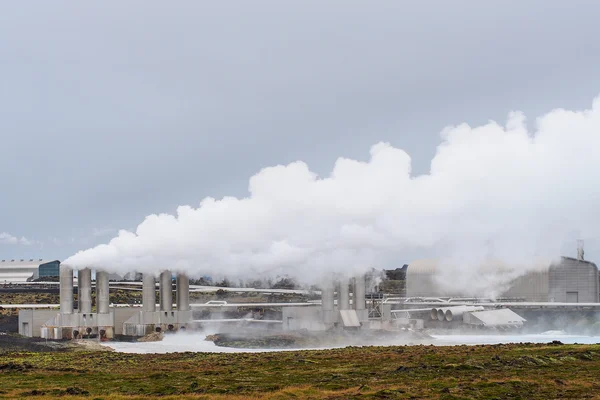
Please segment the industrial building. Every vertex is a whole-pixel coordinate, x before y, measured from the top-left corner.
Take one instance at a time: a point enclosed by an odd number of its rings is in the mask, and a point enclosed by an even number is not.
[[[290,307],[283,309],[282,320],[284,330],[296,330],[305,329],[313,331],[326,330],[339,327],[354,329],[359,328],[368,322],[368,313],[365,300],[366,285],[364,274],[351,279],[343,278],[336,281],[325,282],[321,295],[321,307]],[[352,293],[349,291],[352,286]],[[337,292],[337,302],[335,297]]]
[[[359,275],[352,278],[336,276],[322,283],[320,302],[292,303],[281,303],[281,317],[266,319],[250,317],[230,319],[223,316],[223,309],[255,307],[262,303],[236,304],[212,303],[189,305],[190,284],[187,275],[164,270],[158,276],[143,274],[141,283],[135,283],[137,288],[142,287],[143,304],[139,307],[112,307],[109,302],[109,274],[97,269],[95,285],[96,301],[94,305],[92,271],[88,268],[79,270],[75,281],[73,270],[63,265],[60,269],[60,310],[22,310],[19,315],[19,332],[26,336],[38,336],[49,339],[93,338],[110,339],[121,335],[139,337],[157,331],[176,331],[186,329],[203,329],[209,326],[218,326],[223,329],[254,325],[280,331],[336,331],[383,330],[392,331],[429,328],[452,329],[460,327],[503,330],[521,328],[535,314],[546,313],[549,307],[559,312],[597,312],[600,282],[598,268],[594,263],[578,258],[563,257],[557,262],[532,268],[530,272],[512,281],[502,294],[506,300],[491,302],[464,299],[463,286],[454,288],[450,285],[438,285],[439,266],[435,260],[419,260],[408,265],[406,275],[408,296],[419,300],[387,296],[381,293],[367,293],[367,276]],[[191,308],[209,311],[208,318],[195,319]],[[491,264],[484,267],[496,275],[503,272],[502,268]],[[78,286],[78,308],[74,304],[74,281]],[[479,293],[478,298],[488,297],[488,293]],[[461,300],[448,297],[463,297]],[[268,307],[278,307],[271,303]]]
[[[45,262],[39,265],[38,270],[38,278],[42,279],[47,278],[54,278],[59,276],[60,268],[60,261],[55,260],[53,261]]]
[[[13,259],[9,260],[3,259],[0,262],[0,284],[23,283],[39,278],[39,266],[49,262],[42,259],[23,259],[17,260]]]
[[[500,292],[499,298],[511,299],[534,302],[583,303],[598,303],[600,293],[600,274],[595,263],[578,258],[562,257],[559,261],[545,265],[537,265],[529,272],[511,281],[508,287]],[[490,293],[473,293],[465,294],[462,288],[455,287],[451,284],[440,285],[438,280],[441,267],[438,260],[429,259],[415,261],[409,264],[406,276],[406,297],[463,297],[467,295],[482,298],[490,298]],[[489,264],[482,266],[482,270],[498,275],[502,274],[502,266]]]
[[[57,339],[89,337],[96,337],[110,339],[117,335],[142,336],[155,331],[165,330],[174,331],[186,327],[192,319],[189,303],[189,278],[184,274],[176,274],[176,308],[173,307],[173,286],[172,273],[164,270],[160,275],[159,285],[160,303],[157,310],[156,303],[156,278],[146,273],[143,277],[143,308],[118,308],[110,307],[109,294],[109,273],[97,269],[95,284],[96,304],[92,302],[92,291],[95,287],[92,283],[92,271],[88,268],[80,269],[77,274],[78,296],[78,307],[74,308],[74,276],[72,268],[60,266],[60,310],[22,310],[19,314],[19,333],[26,336],[38,336],[48,339]]]

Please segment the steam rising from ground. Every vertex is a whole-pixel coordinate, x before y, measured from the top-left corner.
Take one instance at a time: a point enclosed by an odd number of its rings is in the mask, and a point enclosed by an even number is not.
[[[458,276],[468,285],[469,278],[483,274],[477,267],[484,260],[500,260],[520,273],[526,272],[535,257],[557,257],[566,240],[598,237],[600,210],[600,98],[596,98],[591,109],[583,111],[554,110],[536,120],[536,132],[528,132],[521,112],[511,113],[504,127],[493,121],[478,128],[463,124],[445,129],[428,175],[411,176],[411,159],[407,153],[386,143],[378,143],[371,148],[368,163],[339,157],[329,176],[319,177],[302,161],[266,168],[250,178],[248,198],[204,198],[198,207],[180,206],[176,215],[149,215],[134,232],[122,231],[108,243],[78,253],[64,262],[76,268],[87,266],[121,272],[128,270],[157,273],[166,268],[197,274],[220,274],[241,277],[280,273],[315,282],[332,273],[354,274],[375,267],[395,267],[404,264],[406,252],[434,252],[442,258],[449,278]],[[496,285],[501,278],[493,278],[489,285]]]
[[[459,334],[433,335],[431,340],[418,342],[408,341],[401,336],[396,340],[379,341],[378,345],[400,345],[425,343],[444,346],[466,344],[471,345],[482,344],[515,343],[531,342],[536,343],[547,343],[555,340],[559,340],[567,344],[577,343],[582,344],[591,344],[600,343],[600,336],[593,336],[571,335],[561,331],[552,331],[539,334],[472,334]],[[159,342],[121,342],[115,341],[100,343],[119,352],[128,353],[161,353],[184,352],[189,351],[219,353],[266,352],[289,351],[308,350],[307,348],[299,349],[280,349],[276,348],[250,349],[224,347],[216,346],[213,342],[205,341],[206,333],[189,333],[185,332],[165,336],[164,340]],[[357,346],[355,342],[347,344],[330,345],[312,349],[338,348],[350,345]],[[372,345],[371,342],[364,345]]]

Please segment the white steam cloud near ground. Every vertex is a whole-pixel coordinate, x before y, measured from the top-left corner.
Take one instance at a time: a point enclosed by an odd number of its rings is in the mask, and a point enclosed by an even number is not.
[[[483,290],[496,286],[507,278],[491,276],[478,267],[485,260],[499,260],[511,268],[510,278],[526,273],[541,258],[548,260],[558,256],[565,241],[599,237],[600,205],[600,97],[594,101],[591,109],[580,111],[554,110],[536,119],[535,132],[528,132],[523,113],[512,112],[504,126],[494,122],[474,128],[464,124],[444,129],[428,175],[411,176],[411,157],[404,151],[384,142],[372,146],[368,163],[339,157],[329,176],[319,177],[302,161],[265,168],[250,178],[248,198],[204,198],[198,207],[180,206],[176,215],[163,214],[147,216],[134,232],[122,230],[108,243],[78,253],[63,262],[75,268],[89,267],[118,272],[133,271],[157,273],[162,270],[185,271],[192,275],[209,274],[243,278],[285,273],[302,281],[316,283],[335,272],[350,275],[376,267],[400,266],[407,261],[402,255],[412,251],[435,251],[442,261],[444,275],[455,284],[471,285],[475,279]]]

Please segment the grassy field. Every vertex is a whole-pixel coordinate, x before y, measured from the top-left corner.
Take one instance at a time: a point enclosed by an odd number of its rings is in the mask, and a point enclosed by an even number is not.
[[[515,345],[437,347],[432,346],[392,347],[354,347],[336,350],[235,354],[180,353],[161,355],[134,355],[110,352],[0,353],[0,397],[9,398],[19,397],[52,398],[59,396],[93,399],[124,398],[128,399],[158,396],[167,398],[248,399],[508,399],[600,398],[600,345],[525,344]]]

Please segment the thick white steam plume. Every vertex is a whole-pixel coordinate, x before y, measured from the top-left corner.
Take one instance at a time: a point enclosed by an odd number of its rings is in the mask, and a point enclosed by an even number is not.
[[[220,200],[205,197],[198,208],[180,206],[176,216],[165,214],[147,216],[134,232],[122,231],[108,243],[78,253],[64,262],[76,268],[89,267],[118,271],[132,270],[155,273],[167,268],[197,274],[218,274],[243,277],[272,273],[283,273],[314,283],[330,273],[353,274],[373,267],[400,266],[406,261],[403,255],[410,251],[434,252],[446,261],[445,273],[452,279],[468,282],[470,277],[480,273],[475,266],[485,259],[501,260],[524,273],[537,257],[558,257],[562,245],[575,234],[581,238],[597,238],[599,234],[600,210],[600,101],[598,97],[589,111],[554,110],[536,120],[536,132],[528,133],[522,113],[511,113],[505,127],[493,122],[473,128],[465,124],[445,129],[429,174],[411,177],[411,160],[407,153],[386,143],[373,145],[368,163],[339,157],[329,177],[320,178],[302,161],[266,168],[250,178],[248,198],[226,197]]]

